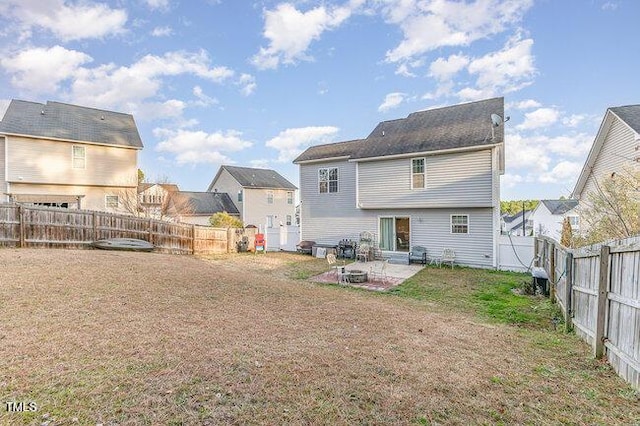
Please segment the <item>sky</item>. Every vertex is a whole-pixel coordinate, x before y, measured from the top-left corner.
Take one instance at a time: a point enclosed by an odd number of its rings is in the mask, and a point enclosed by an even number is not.
[[[505,131],[506,173],[501,179],[501,199],[552,199],[570,195],[608,106],[640,104],[640,0],[323,0],[276,1],[266,0],[118,0],[114,1],[0,0],[0,112],[12,98],[37,102],[56,101],[134,114],[144,146],[137,161],[149,181],[176,182],[183,191],[205,191],[221,164],[275,169],[297,186],[299,169],[291,161],[308,146],[364,138],[381,121],[403,118],[413,112],[500,96],[505,97]]]

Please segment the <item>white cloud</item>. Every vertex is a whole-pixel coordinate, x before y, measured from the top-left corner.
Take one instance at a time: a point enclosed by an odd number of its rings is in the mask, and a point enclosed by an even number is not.
[[[65,0],[4,0],[4,8],[0,8],[2,15],[12,18],[17,24],[18,29],[23,34],[29,35],[33,27],[51,31],[55,36],[64,41],[78,40],[90,38],[100,38],[121,33],[125,31],[124,27],[127,20],[127,12],[123,9],[113,9],[106,5],[101,3],[77,2],[73,3]]]
[[[167,10],[169,7],[169,0],[145,0],[145,2],[150,9],[155,10]]]
[[[564,183],[566,187],[573,187],[582,169],[582,163],[566,161],[561,161],[550,171],[539,176],[539,182],[544,183]]]
[[[618,7],[618,3],[613,1],[607,1],[601,6],[602,10],[606,10],[615,11]]]
[[[156,27],[152,30],[151,35],[155,37],[165,37],[169,36],[173,34],[173,30],[171,27],[165,26],[163,27]]]
[[[478,0],[471,2],[455,2],[443,0],[436,0],[428,2],[420,2],[413,0],[388,0],[382,10],[383,14],[389,23],[400,25],[404,38],[400,44],[393,49],[387,52],[386,58],[390,62],[404,61],[444,46],[465,46],[477,40],[497,34],[521,21],[524,14],[533,4],[533,0]]]
[[[240,92],[245,96],[249,96],[256,90],[257,86],[255,77],[249,74],[244,73],[240,75],[240,76],[236,84],[240,86],[241,88]]]
[[[178,118],[182,116],[184,110],[187,106],[185,102],[174,99],[173,99],[162,102],[145,102],[134,104],[128,104],[128,112],[134,115],[136,119],[140,121],[151,120],[161,117],[164,118]]]
[[[61,82],[75,77],[83,64],[91,62],[92,58],[84,53],[59,46],[48,48],[35,48],[24,50],[11,57],[6,57],[0,60],[0,64],[6,72],[12,75],[11,82],[16,87],[34,93],[53,93],[57,91]]]
[[[269,166],[269,160],[265,159],[258,159],[256,160],[251,160],[249,163],[251,167],[256,168],[268,168]]]
[[[261,47],[259,51],[252,59],[253,64],[260,69],[276,69],[280,63],[292,64],[300,60],[310,60],[307,50],[312,42],[319,39],[324,32],[338,27],[350,16],[353,10],[358,5],[352,4],[342,7],[331,7],[319,6],[304,12],[299,11],[292,3],[281,3],[274,9],[264,11],[265,23],[263,36],[270,41],[268,47]]]
[[[192,92],[197,99],[199,100],[195,102],[196,105],[205,107],[211,105],[218,104],[218,100],[209,96],[205,94],[200,86],[194,86]]]
[[[397,107],[405,100],[406,94],[398,92],[393,92],[395,93],[390,93],[386,95],[384,102],[378,107],[378,112],[386,112],[392,109]]]
[[[554,108],[546,108],[539,108],[534,111],[525,114],[525,121],[521,124],[515,127],[521,130],[525,130],[536,129],[549,126],[555,124],[558,120],[560,116],[560,112]]]
[[[278,162],[289,162],[299,155],[303,150],[312,145],[326,143],[330,142],[339,129],[332,126],[312,126],[301,128],[290,128],[281,132],[275,137],[265,143],[265,146],[276,149],[279,153]]]
[[[508,133],[505,137],[505,161],[508,169],[531,169],[540,172],[547,171],[551,160],[547,146],[534,138],[528,138],[518,133]]]
[[[439,80],[449,80],[457,73],[468,65],[470,60],[467,56],[457,54],[459,55],[451,55],[446,59],[441,57],[431,63],[429,70],[429,75]]]
[[[468,71],[470,75],[477,75],[476,90],[490,96],[499,93],[509,93],[531,84],[536,71],[532,53],[533,39],[522,40],[517,36],[507,42],[503,49],[472,60],[469,64]],[[463,94],[459,94],[464,98]]]
[[[577,127],[587,118],[588,118],[586,115],[582,114],[572,114],[571,116],[563,118],[562,122],[565,126],[572,127]]]
[[[232,160],[223,153],[227,152],[236,152],[251,147],[252,143],[243,139],[241,131],[229,130],[225,132],[220,132],[209,133],[202,131],[193,131],[182,129],[175,130],[163,128],[156,128],[153,132],[155,136],[162,140],[156,145],[156,150],[160,152],[168,152],[174,154],[176,161],[179,165],[205,163],[219,164],[232,162]]]
[[[508,188],[512,188],[521,183],[525,180],[521,175],[517,174],[505,173],[501,178],[501,183],[504,187]]]
[[[542,107],[541,106],[541,104],[537,101],[531,99],[527,99],[522,101],[509,103],[505,105],[505,109],[514,109],[523,110]]]

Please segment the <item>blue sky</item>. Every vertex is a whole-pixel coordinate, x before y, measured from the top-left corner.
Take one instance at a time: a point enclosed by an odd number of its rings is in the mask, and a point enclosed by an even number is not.
[[[342,0],[334,1],[140,0],[124,1],[0,0],[0,109],[12,98],[43,102],[50,100],[133,113],[145,145],[138,162],[150,180],[161,179],[177,183],[182,190],[204,191],[221,164],[274,168],[297,185],[299,171],[290,161],[309,145],[363,138],[381,121],[405,117],[411,112],[503,95],[506,103],[506,148],[507,170],[502,182],[502,199],[555,198],[570,194],[607,107],[640,103],[640,2],[635,0]]]

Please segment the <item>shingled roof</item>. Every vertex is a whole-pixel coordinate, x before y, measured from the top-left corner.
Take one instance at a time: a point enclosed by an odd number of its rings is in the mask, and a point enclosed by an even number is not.
[[[562,200],[540,200],[550,212],[554,215],[561,215],[575,208],[578,204],[578,200],[568,199]]]
[[[97,109],[49,101],[45,104],[18,100],[12,100],[0,124],[0,134],[11,134],[76,141],[119,146],[141,149],[143,146],[133,115]]]
[[[611,107],[609,109],[632,128],[636,133],[640,134],[640,105],[628,105],[630,106]]]
[[[445,150],[459,148],[464,148],[503,142],[504,138],[504,126],[494,127],[492,132],[491,114],[504,115],[504,99],[500,97],[491,99],[413,113],[403,119],[392,120],[379,123],[366,139],[310,147],[293,161],[295,163],[344,156],[354,160],[394,155]]]
[[[209,192],[199,192],[178,191],[169,193],[168,204],[168,210],[184,210],[183,215],[212,215],[221,212],[225,212],[231,215],[239,215],[239,212],[227,193]]]
[[[222,170],[226,170],[243,188],[262,188],[285,189],[295,190],[298,188],[274,170],[223,165],[220,168],[209,187],[208,192],[214,188],[214,184],[217,180]]]

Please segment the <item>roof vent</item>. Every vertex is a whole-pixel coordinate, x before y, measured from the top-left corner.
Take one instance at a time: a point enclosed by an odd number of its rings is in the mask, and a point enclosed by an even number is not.
[[[41,115],[45,115],[45,111],[43,110],[41,110]]]
[[[385,136],[385,132],[383,129],[382,134],[383,138]]]
[[[103,114],[100,119],[103,120],[105,120],[105,118]]]

